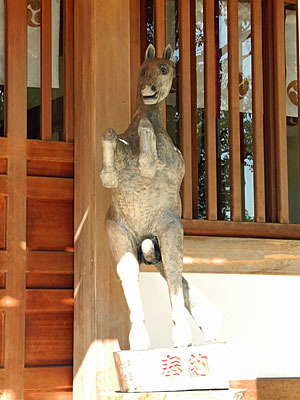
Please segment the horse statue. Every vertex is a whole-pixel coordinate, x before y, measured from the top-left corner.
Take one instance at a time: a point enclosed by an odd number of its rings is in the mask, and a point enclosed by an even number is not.
[[[165,130],[162,121],[163,102],[170,92],[175,72],[172,47],[167,45],[161,58],[155,58],[155,48],[151,43],[146,50],[145,59],[139,72],[136,107],[131,123],[124,133],[117,135],[113,129],[107,129],[102,136],[103,156],[103,166],[100,176],[103,186],[111,189],[112,204],[107,213],[106,224],[110,248],[117,266],[117,273],[120,278],[130,313],[131,327],[129,338],[131,350],[144,350],[149,348],[149,338],[145,325],[139,287],[139,267],[141,263],[154,264],[167,282],[172,312],[173,327],[172,336],[174,347],[190,346],[192,341],[190,327],[187,320],[186,307],[209,339],[215,336],[215,324],[208,322],[210,313],[215,311],[213,306],[182,277],[183,259],[183,229],[181,221],[181,211],[180,188],[185,170],[183,157]]]

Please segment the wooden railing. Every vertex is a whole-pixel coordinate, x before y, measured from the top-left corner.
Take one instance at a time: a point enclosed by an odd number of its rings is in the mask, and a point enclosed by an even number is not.
[[[204,66],[204,126],[205,148],[205,178],[206,208],[205,219],[199,220],[197,215],[198,187],[197,151],[195,141],[197,123],[195,115],[197,98],[195,74],[196,68],[195,45],[195,1],[177,0],[180,57],[179,64],[179,87],[180,147],[185,160],[186,172],[182,187],[183,211],[182,215],[185,232],[189,234],[203,234],[232,236],[300,238],[300,226],[289,221],[288,164],[286,116],[285,47],[285,1],[265,0],[263,10],[261,1],[251,0],[251,47],[252,113],[253,177],[254,216],[252,222],[243,222],[242,210],[241,147],[239,91],[239,57],[238,0],[230,0],[227,5],[228,63],[228,91],[230,186],[230,221],[221,220],[218,215],[217,141],[216,112],[217,92],[213,83],[216,79],[216,51],[215,10],[216,2],[209,0],[203,0]],[[166,43],[166,27],[163,22],[167,0],[155,0],[154,5],[154,39],[159,55]],[[155,10],[163,10],[161,14]]]

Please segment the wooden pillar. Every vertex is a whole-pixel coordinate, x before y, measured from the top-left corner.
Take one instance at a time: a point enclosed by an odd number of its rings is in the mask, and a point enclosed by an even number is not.
[[[25,282],[26,260],[26,151],[27,111],[26,103],[27,97],[26,76],[27,78],[26,49],[27,28],[26,23],[26,3],[13,0],[6,3],[6,46],[5,61],[6,67],[5,71],[6,109],[6,131],[8,142],[8,189],[7,212],[7,280],[5,296],[6,303],[5,326],[5,347],[4,351],[5,383],[4,398],[15,400],[22,400],[24,395],[24,360],[25,338]]]
[[[74,324],[74,400],[97,399],[102,393],[118,389],[112,357],[113,350],[118,348],[118,341],[123,349],[128,348],[128,338],[129,322],[127,306],[123,294],[111,257],[105,233],[105,216],[110,203],[110,192],[103,188],[99,178],[102,162],[102,153],[99,139],[106,128],[112,127],[119,133],[125,130],[130,121],[131,107],[131,45],[132,29],[130,21],[131,0],[117,0],[108,2],[104,0],[79,0],[74,3],[74,46],[75,68],[74,72],[75,96],[75,271],[74,294],[75,299]]]

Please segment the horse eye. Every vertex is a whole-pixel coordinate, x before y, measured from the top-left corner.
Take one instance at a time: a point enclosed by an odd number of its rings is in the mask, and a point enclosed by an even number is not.
[[[143,78],[145,75],[145,69],[142,69],[141,73],[140,74]]]
[[[169,70],[168,71],[168,66],[165,64],[161,64],[159,67],[161,72],[163,75],[167,74]]]

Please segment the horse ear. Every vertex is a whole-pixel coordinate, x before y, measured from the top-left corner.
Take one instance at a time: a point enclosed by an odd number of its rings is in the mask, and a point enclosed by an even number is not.
[[[155,47],[150,43],[147,48],[145,54],[145,59],[153,59],[155,56]]]
[[[171,45],[169,44],[168,44],[165,49],[163,55],[163,57],[164,59],[172,61],[173,59],[173,55],[174,53]]]

